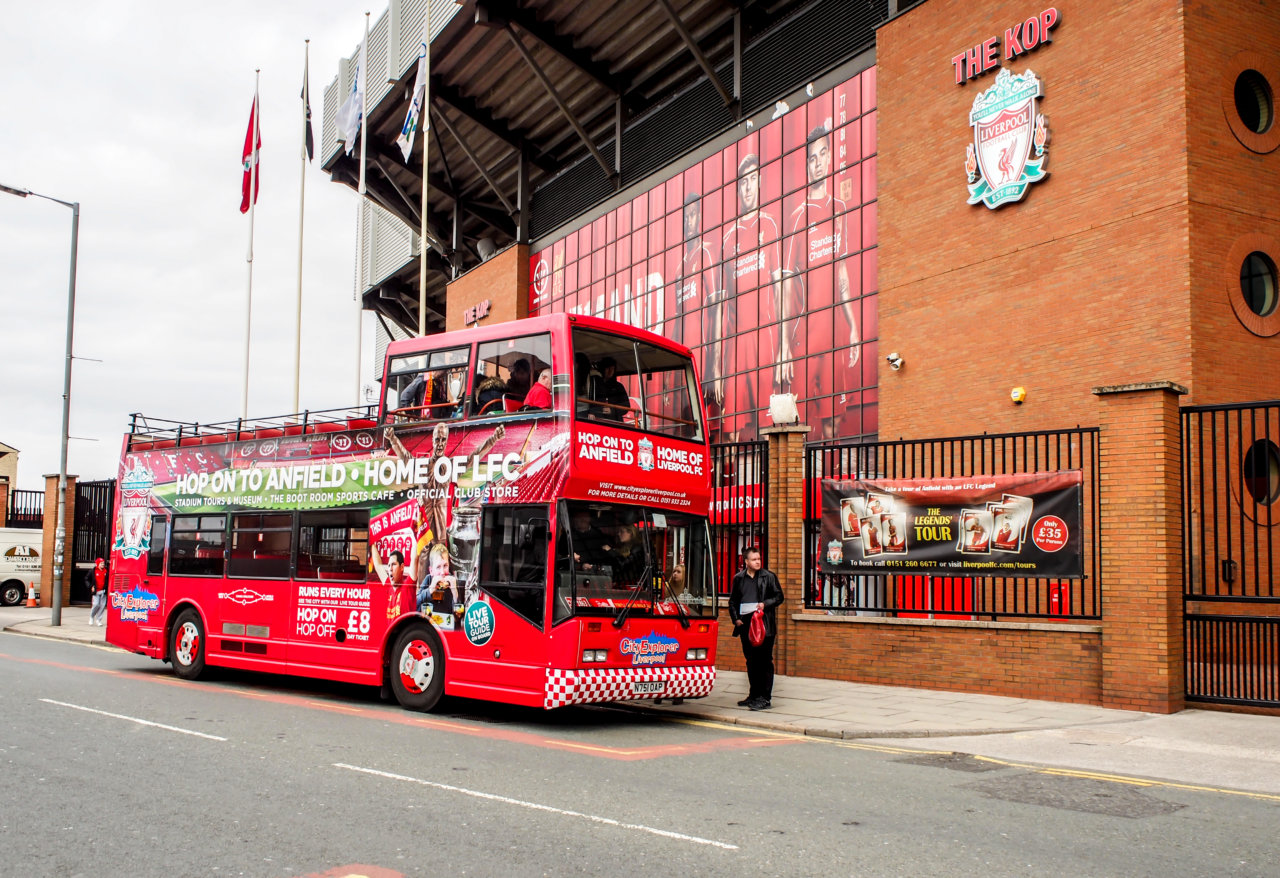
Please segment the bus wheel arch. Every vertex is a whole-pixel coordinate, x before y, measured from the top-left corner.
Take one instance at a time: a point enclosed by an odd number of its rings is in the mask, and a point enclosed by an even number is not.
[[[184,679],[196,679],[204,672],[206,661],[206,630],[200,614],[192,604],[184,604],[176,608],[168,629],[168,658],[175,674]]]
[[[387,655],[387,681],[393,694],[401,706],[408,710],[429,711],[437,704],[443,693],[446,661],[441,639],[432,625],[425,621],[413,621],[396,630],[389,640],[391,648]]]

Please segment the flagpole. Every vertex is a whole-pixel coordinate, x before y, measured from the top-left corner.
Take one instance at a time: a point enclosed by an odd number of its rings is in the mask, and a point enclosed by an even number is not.
[[[430,27],[431,1],[427,0],[424,27],[424,56],[425,60],[424,91],[420,117],[421,121],[423,154],[422,159],[422,180],[420,230],[419,312],[418,317],[418,337],[425,336],[427,250],[428,200],[429,138],[430,134],[430,44],[431,40]]]
[[[241,415],[242,419],[247,418],[249,385],[251,318],[252,302],[254,226],[256,205],[258,166],[258,144],[260,128],[259,88],[260,82],[260,69],[255,69],[255,94],[252,113],[253,119],[253,128],[250,150],[250,187],[249,192],[250,202],[249,215],[250,219],[249,242],[247,257],[247,283],[245,317],[244,364]]]
[[[361,382],[363,319],[362,289],[366,272],[365,259],[365,207],[366,185],[366,161],[368,132],[367,107],[367,72],[364,68],[367,64],[367,52],[370,12],[366,12],[365,32],[360,69],[356,75],[365,75],[366,86],[361,96],[361,113],[359,126],[360,146],[360,157],[358,191],[359,197],[358,230],[359,268],[356,287],[357,318],[356,325],[356,366],[355,370],[356,406],[360,406],[363,400]]]
[[[299,234],[295,326],[295,352],[293,378],[292,412],[296,413],[300,411],[299,400],[301,336],[304,217],[306,168],[308,159],[308,150],[307,135],[310,129],[309,84],[309,39],[305,40],[303,100],[304,134],[301,157],[299,220]]]

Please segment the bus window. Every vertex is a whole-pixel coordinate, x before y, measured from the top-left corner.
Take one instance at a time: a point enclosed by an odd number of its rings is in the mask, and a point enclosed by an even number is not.
[[[396,419],[410,421],[452,418],[460,415],[467,388],[469,348],[459,347],[391,358],[385,381],[385,412]]]
[[[635,343],[622,337],[588,330],[575,330],[573,334],[575,411],[581,419],[637,428],[679,438],[701,441],[703,436],[700,410],[691,358],[647,343]]]
[[[630,603],[629,615],[664,615],[715,616],[716,609],[705,519],[683,513],[667,513],[624,506],[596,505],[578,501],[564,501],[560,517],[556,567],[557,613],[562,604],[578,615],[614,614]]]
[[[547,507],[491,506],[484,509],[481,544],[484,548],[480,566],[480,588],[539,628],[543,627],[546,581],[547,548],[549,528]]]
[[[232,540],[228,573],[230,577],[247,578],[287,578],[290,573],[290,563],[292,551],[293,517],[292,513],[243,513],[232,516]]]
[[[164,571],[164,554],[167,541],[166,536],[168,521],[162,516],[153,516],[152,521],[150,546],[148,551],[147,574],[152,575],[161,575]]]
[[[321,579],[355,581],[364,581],[367,558],[369,511],[365,509],[352,508],[328,511],[299,512],[298,548],[296,578],[301,579]]]
[[[224,553],[226,533],[226,514],[208,515],[174,516],[170,541],[169,574],[174,575],[191,575],[222,576],[224,569]]]
[[[691,361],[678,354],[646,344],[637,344],[636,348],[642,376],[644,420],[648,431],[701,442],[703,436],[699,406],[695,405],[697,390]]]
[[[551,343],[549,334],[532,336],[478,344],[471,412],[481,415],[495,415],[518,410],[522,405],[534,379],[541,370],[551,366]]]

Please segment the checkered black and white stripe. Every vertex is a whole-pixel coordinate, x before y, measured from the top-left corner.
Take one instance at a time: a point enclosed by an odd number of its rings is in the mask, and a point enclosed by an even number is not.
[[[628,669],[556,669],[547,671],[544,707],[550,709],[573,704],[661,698],[689,698],[709,696],[715,681],[716,669],[709,666],[692,667],[652,667]],[[663,692],[657,693],[635,694],[633,687],[634,682],[667,681]]]

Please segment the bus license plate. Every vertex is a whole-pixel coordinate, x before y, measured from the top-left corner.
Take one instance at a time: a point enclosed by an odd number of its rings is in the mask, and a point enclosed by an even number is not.
[[[659,680],[657,681],[637,681],[633,682],[633,694],[653,694],[665,692],[666,680]]]

